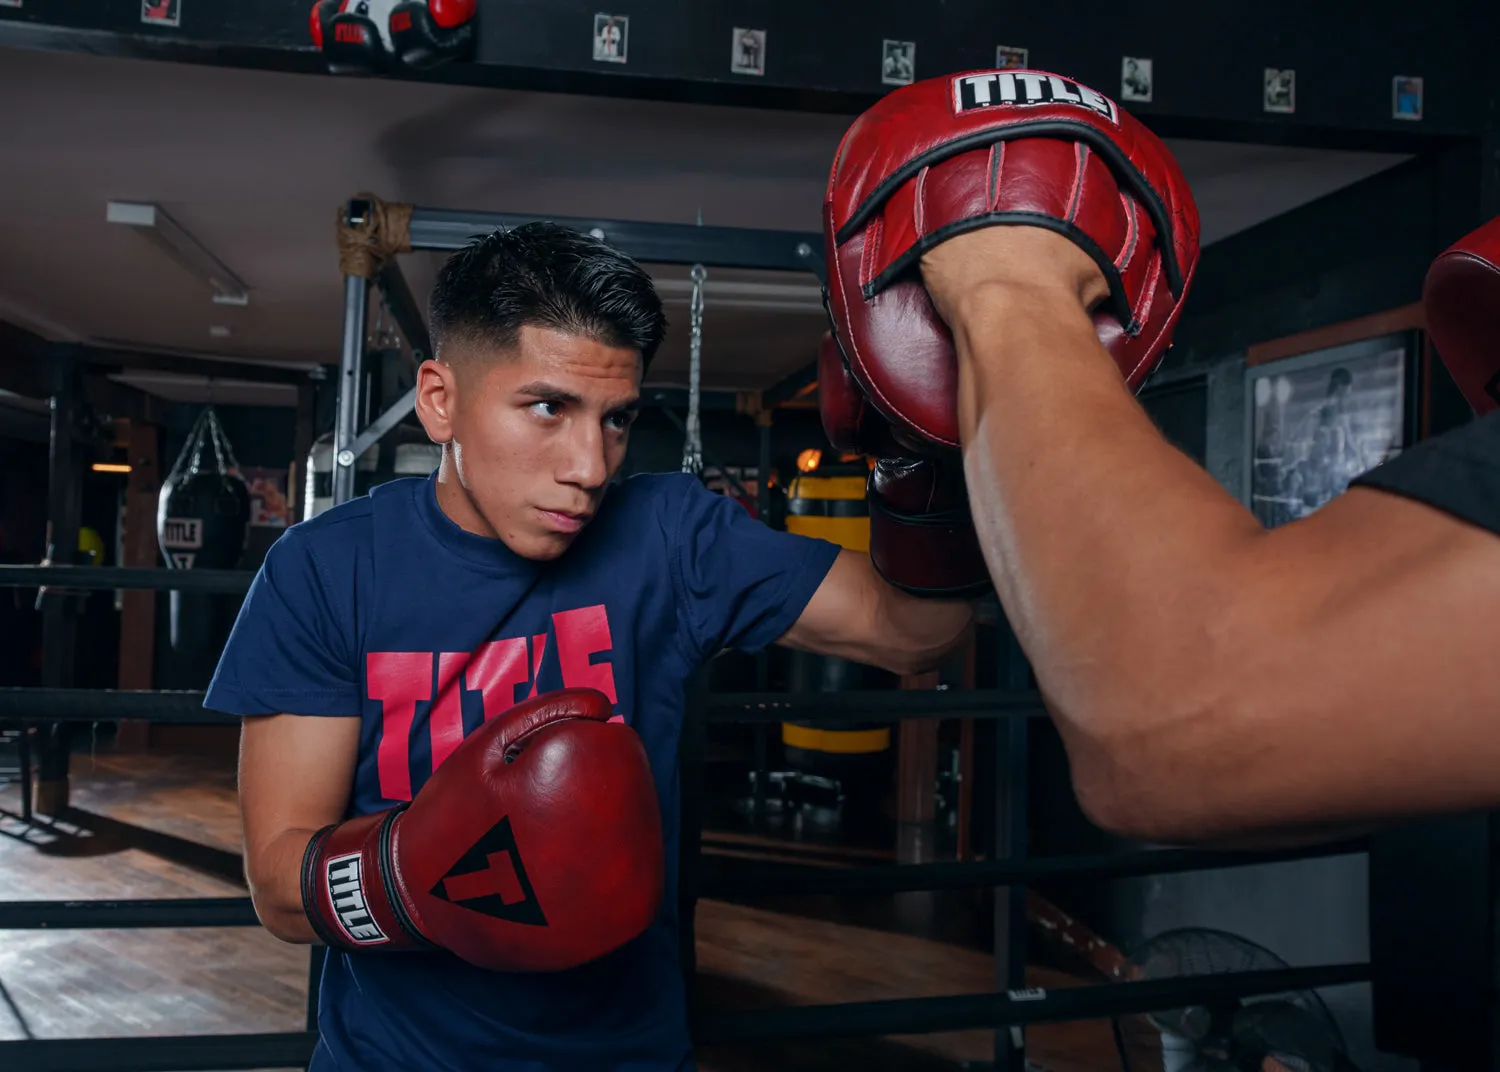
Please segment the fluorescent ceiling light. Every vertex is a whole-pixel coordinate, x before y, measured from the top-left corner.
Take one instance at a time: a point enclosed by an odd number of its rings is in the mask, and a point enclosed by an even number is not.
[[[242,306],[248,304],[248,286],[158,205],[147,203],[107,202],[107,222],[131,226],[193,275],[207,283],[214,291],[213,301],[217,304]]]

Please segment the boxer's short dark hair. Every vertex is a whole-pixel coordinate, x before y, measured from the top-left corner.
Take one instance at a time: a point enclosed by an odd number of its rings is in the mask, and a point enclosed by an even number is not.
[[[558,224],[538,221],[476,238],[446,261],[439,273],[429,302],[430,329],[436,350],[454,342],[508,350],[516,345],[521,327],[526,324],[555,329],[638,351],[647,367],[665,335],[666,317],[650,277],[634,260],[592,236]]]

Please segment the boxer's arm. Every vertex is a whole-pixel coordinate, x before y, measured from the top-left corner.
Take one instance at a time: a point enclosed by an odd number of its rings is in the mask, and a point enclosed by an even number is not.
[[[1099,294],[1096,270],[1068,240],[1038,229],[991,228],[952,240],[926,256],[922,269],[935,303],[954,331],[960,365],[960,417],[973,513],[1004,610],[1028,654],[1069,751],[1079,801],[1104,826],[1144,840],[1189,842],[1272,836],[1394,816],[1500,806],[1500,666],[1492,652],[1500,628],[1500,539],[1411,500],[1355,488],[1311,517],[1269,533],[1201,468],[1166,442],[1124,385],[1084,309]]]
[[[973,620],[973,606],[965,601],[926,599],[912,596],[885,582],[873,568],[869,555],[846,550],[841,552],[801,614],[781,640],[784,646],[855,661],[901,673],[918,673],[934,668],[969,635]]]
[[[239,789],[246,873],[254,906],[265,929],[283,941],[306,944],[319,941],[305,915],[301,890],[301,870],[305,849],[315,832],[344,818],[354,776],[361,721],[355,717],[314,717],[283,714],[246,718],[243,722],[239,769]]]

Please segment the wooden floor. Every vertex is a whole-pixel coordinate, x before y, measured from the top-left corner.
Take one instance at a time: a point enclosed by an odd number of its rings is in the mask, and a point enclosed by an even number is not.
[[[282,944],[257,928],[2,932],[0,939],[0,1039],[298,1031],[305,1025],[308,949]],[[233,772],[229,763],[193,757],[85,755],[75,758],[71,807],[66,821],[22,825],[16,787],[0,788],[0,900],[243,896]],[[705,1008],[746,1008],[954,994],[993,989],[993,962],[988,955],[956,943],[760,907],[707,901],[698,906],[699,1000]],[[991,1036],[985,1032],[829,1043],[773,1043],[706,1050],[699,1055],[703,1072],[834,1069],[946,1071],[991,1055]],[[1028,1059],[1046,1072],[1107,1072],[1120,1066],[1107,1023],[1038,1027],[1028,1033]],[[1147,1031],[1130,1029],[1132,1070],[1160,1069]],[[1034,967],[1029,984],[1060,987],[1082,981]]]

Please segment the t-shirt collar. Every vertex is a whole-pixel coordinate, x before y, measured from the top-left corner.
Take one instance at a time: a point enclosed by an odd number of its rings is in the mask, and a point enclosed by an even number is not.
[[[444,513],[437,499],[437,471],[435,470],[424,483],[417,497],[419,514],[426,527],[445,549],[473,564],[487,569],[511,574],[520,573],[530,574],[539,569],[542,563],[533,562],[515,553],[500,539],[486,537],[464,530]]]

